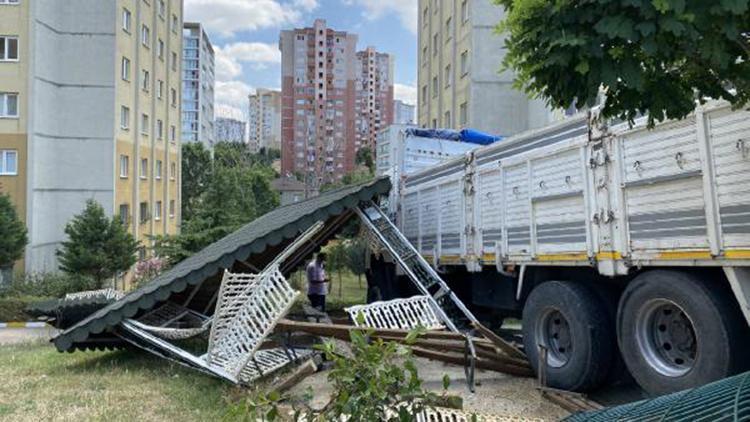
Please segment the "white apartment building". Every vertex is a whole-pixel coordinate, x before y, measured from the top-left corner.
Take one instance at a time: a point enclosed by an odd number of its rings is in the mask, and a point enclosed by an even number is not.
[[[183,142],[200,142],[210,149],[215,141],[215,116],[214,106],[215,92],[215,65],[214,50],[209,38],[200,23],[185,22],[183,28],[183,64],[182,87],[182,138]]]
[[[250,150],[255,153],[259,152],[262,149],[281,149],[281,91],[258,88],[255,94],[249,96],[248,142]]]
[[[400,100],[395,100],[393,108],[394,110],[394,124],[404,124],[402,125],[411,124],[416,124],[416,106],[411,104],[406,103]]]

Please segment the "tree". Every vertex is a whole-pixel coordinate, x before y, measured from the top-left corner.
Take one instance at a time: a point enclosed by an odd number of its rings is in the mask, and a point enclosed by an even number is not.
[[[118,217],[110,219],[106,216],[103,208],[95,200],[88,200],[84,210],[67,224],[65,230],[68,240],[62,242],[62,247],[57,253],[61,268],[65,273],[91,276],[100,286],[102,281],[131,268],[136,261],[136,255],[138,244],[130,233],[128,233]]]
[[[343,284],[342,271],[346,269],[347,263],[347,257],[346,246],[343,240],[338,239],[327,246],[327,267],[332,270],[335,270],[338,276],[339,284],[338,294],[339,298],[342,298],[342,288]]]
[[[362,147],[357,151],[355,159],[355,163],[358,165],[363,165],[367,167],[371,173],[375,173],[375,166],[373,157],[373,153],[370,147]]]
[[[210,176],[212,161],[210,151],[206,150],[201,142],[182,143],[182,184],[182,221],[189,220],[193,217],[200,205],[201,198],[207,187]]]
[[[505,43],[508,52],[503,65],[517,72],[517,86],[533,96],[544,98],[552,107],[567,108],[573,103],[579,108],[593,105],[602,87],[606,95],[606,102],[602,110],[604,117],[617,117],[631,121],[641,113],[649,113],[649,124],[668,118],[682,118],[694,110],[697,101],[702,102],[709,98],[729,100],[736,108],[747,104],[750,97],[750,48],[748,33],[750,26],[749,0],[694,1],[669,0],[494,0],[508,9],[507,18],[497,29],[508,34]]]
[[[0,194],[0,234],[0,265],[0,269],[4,269],[12,266],[16,260],[20,259],[23,255],[24,249],[28,242],[26,227],[23,222],[19,219],[14,206],[11,201],[9,196],[5,194]]]
[[[368,252],[367,244],[363,239],[355,238],[350,241],[346,250],[347,258],[347,266],[358,278],[358,282],[360,289],[362,286],[362,275],[364,275],[366,270],[366,255]]]

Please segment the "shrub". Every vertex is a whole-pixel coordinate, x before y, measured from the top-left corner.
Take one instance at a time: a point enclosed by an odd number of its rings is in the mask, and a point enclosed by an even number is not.
[[[34,296],[18,296],[12,297],[0,298],[0,322],[21,322],[33,320],[33,316],[28,311],[29,306],[33,304],[46,299],[46,298]]]
[[[73,293],[88,290],[100,289],[102,284],[88,277],[77,275],[72,275],[61,273],[40,273],[38,274],[29,274],[17,277],[7,286],[0,291],[0,297],[13,298],[28,296],[55,298],[60,298],[69,293]]]
[[[27,231],[25,225],[19,219],[15,209],[8,195],[0,194],[0,233],[3,233],[0,237],[0,270],[13,265],[14,262],[22,257],[24,249],[27,243]]]

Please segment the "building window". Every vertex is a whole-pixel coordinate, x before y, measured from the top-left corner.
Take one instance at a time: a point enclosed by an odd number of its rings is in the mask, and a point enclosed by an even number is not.
[[[19,4],[19,0],[0,0],[0,5],[17,5]]]
[[[170,94],[170,100],[172,108],[177,106],[177,93],[176,89],[172,88],[171,87]]]
[[[132,18],[131,12],[126,8],[123,8],[122,17],[122,28],[124,32],[130,33],[131,30]]]
[[[461,53],[460,63],[461,67],[461,71],[462,77],[468,74],[469,70],[468,55],[468,51],[465,51]]]
[[[158,43],[158,48],[157,50],[159,59],[163,61],[164,59],[164,55],[165,45],[163,40],[159,38]]]
[[[149,214],[148,203],[146,202],[141,202],[139,206],[140,221],[142,225],[143,224],[149,220]]]
[[[157,201],[155,202],[154,211],[154,219],[157,221],[161,220],[162,214],[162,203],[161,201]]]
[[[150,88],[150,72],[147,70],[142,70],[142,74],[141,85],[142,90],[146,92],[149,92]]]
[[[130,81],[130,61],[127,57],[123,57],[122,59],[121,70],[121,75],[122,79],[126,81]]]
[[[159,80],[157,84],[157,98],[162,100],[164,82],[161,80]]]
[[[157,160],[156,163],[155,174],[155,178],[159,180],[161,180],[162,176],[162,162],[161,160]]]
[[[142,43],[146,48],[150,48],[150,31],[149,27],[144,24],[143,26],[142,24],[141,35],[141,39]]]
[[[16,150],[0,150],[0,175],[7,176],[14,176],[18,174],[18,154]]]
[[[171,28],[172,32],[176,34],[177,32],[178,24],[178,20],[177,16],[173,14],[172,17],[171,24]]]
[[[467,103],[465,102],[460,105],[459,109],[460,117],[460,125],[463,127],[467,125],[468,117]]]
[[[159,17],[163,19],[165,18],[166,14],[166,5],[164,0],[159,0],[159,5],[158,9]]]
[[[452,37],[452,18],[448,17],[446,21],[445,27],[446,39],[446,43],[450,41]]]
[[[445,81],[445,88],[450,87],[450,86],[452,82],[452,76],[451,67],[452,66],[448,65],[445,68],[445,73],[444,77]]]
[[[129,108],[125,106],[121,106],[121,129],[125,130],[129,130],[130,124],[130,110]]]
[[[120,177],[123,178],[128,178],[129,176],[129,156],[125,155],[120,155]]]
[[[172,162],[170,168],[170,178],[171,180],[175,180],[176,178],[177,169],[176,168],[176,163],[174,162]]]
[[[432,82],[432,94],[433,98],[438,96],[437,95],[439,87],[438,77],[436,76],[434,76]]]
[[[149,132],[149,117],[148,115],[144,113],[141,117],[141,134],[148,136]]]
[[[169,205],[169,214],[170,218],[174,218],[175,216],[176,203],[175,200],[170,200]]]
[[[428,8],[425,8],[423,11],[423,25],[426,26],[428,25],[429,19]]]
[[[163,138],[163,121],[159,119],[158,121],[157,119],[157,124],[156,128],[157,132],[157,139],[162,140]]]
[[[433,129],[437,129],[438,124],[437,119],[432,119],[432,127]]]
[[[175,141],[176,143],[176,128],[173,124],[170,128],[170,141],[174,143]]]
[[[18,94],[14,93],[0,93],[0,118],[19,118],[18,103]]]
[[[120,221],[123,226],[127,226],[129,225],[130,217],[130,213],[129,204],[121,204],[119,207],[119,217]]]
[[[171,54],[172,58],[171,67],[172,71],[177,71],[177,64],[178,58],[177,53],[173,52]]]
[[[427,85],[424,85],[422,88],[422,100],[423,104],[426,104],[428,99],[428,91]]]
[[[0,36],[0,61],[16,61],[19,59],[18,44],[18,37]]]
[[[468,0],[462,0],[461,7],[461,12],[462,20],[465,24],[469,19],[469,11]]]
[[[433,56],[435,56],[438,54],[439,48],[439,35],[437,32],[433,37]]]
[[[444,115],[444,127],[449,128],[450,128],[453,126],[451,120],[451,116],[450,111],[446,111]]]
[[[144,158],[145,159],[141,159],[140,172],[140,178],[145,180],[148,176],[148,159]]]

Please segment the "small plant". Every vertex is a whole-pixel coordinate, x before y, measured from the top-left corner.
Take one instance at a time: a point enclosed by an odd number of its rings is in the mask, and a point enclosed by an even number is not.
[[[298,421],[337,421],[344,420],[352,422],[368,421],[416,421],[417,417],[444,397],[424,390],[411,351],[403,345],[372,337],[374,329],[353,329],[350,334],[351,344],[351,355],[337,350],[335,343],[329,341],[317,347],[333,365],[328,377],[335,389],[329,403],[320,411],[314,411],[305,406],[292,406],[288,412],[282,411],[281,402],[287,399],[276,392],[266,394],[258,393],[230,411],[226,418],[257,421],[293,420]],[[407,336],[405,342],[411,345],[423,333],[424,329],[414,329]],[[446,391],[450,384],[449,377],[443,376],[443,386]]]

